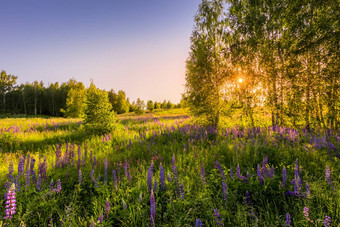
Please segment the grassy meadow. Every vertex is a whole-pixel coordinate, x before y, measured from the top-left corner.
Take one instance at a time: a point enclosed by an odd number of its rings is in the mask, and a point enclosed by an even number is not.
[[[256,127],[251,127],[237,117],[224,121],[220,129],[199,126],[185,109],[174,109],[137,116],[130,114],[119,115],[115,128],[111,133],[102,136],[90,135],[84,130],[81,119],[47,118],[8,118],[0,119],[0,178],[0,226],[219,226],[327,226],[325,215],[331,218],[331,226],[340,226],[340,132],[332,130],[307,130],[283,127],[269,127],[270,121],[264,113],[256,115]],[[15,195],[16,212],[11,219],[4,219],[6,200],[11,187]]]

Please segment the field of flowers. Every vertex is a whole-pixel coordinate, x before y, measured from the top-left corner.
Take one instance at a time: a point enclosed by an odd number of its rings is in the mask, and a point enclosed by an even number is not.
[[[221,226],[340,226],[340,133],[331,129],[309,131],[283,127],[271,127],[263,125],[258,127],[240,127],[235,120],[232,126],[218,129],[196,125],[192,118],[184,114],[170,113],[141,116],[124,116],[120,118],[114,131],[104,136],[88,135],[84,130],[80,119],[0,119],[0,185],[0,226]]]

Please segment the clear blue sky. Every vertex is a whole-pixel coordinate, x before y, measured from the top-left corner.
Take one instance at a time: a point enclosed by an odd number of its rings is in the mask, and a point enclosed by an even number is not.
[[[184,90],[185,78],[185,63],[190,47],[190,36],[194,25],[193,18],[198,8],[199,0],[73,0],[26,0],[22,1],[10,0],[0,0],[0,70],[4,70],[19,77],[18,82],[41,80],[46,84],[50,82],[64,82],[73,77],[88,86],[91,77],[97,86],[104,89],[124,90],[132,101],[140,97],[146,101],[150,99],[160,101],[168,99],[176,103],[180,101],[181,94]]]

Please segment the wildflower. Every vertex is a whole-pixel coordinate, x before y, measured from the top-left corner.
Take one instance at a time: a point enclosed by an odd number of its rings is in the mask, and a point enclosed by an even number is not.
[[[286,187],[287,176],[287,172],[286,167],[283,167],[283,174],[281,187],[284,188]]]
[[[57,184],[57,188],[53,190],[56,191],[54,192],[60,193],[60,192],[62,189],[61,185],[61,181],[62,180],[58,179]]]
[[[12,184],[11,188],[9,189],[8,193],[6,193],[5,213],[6,217],[5,215],[4,219],[12,219],[14,214],[16,213],[16,199],[15,184]]]
[[[324,221],[323,222],[323,226],[327,227],[331,227],[331,217],[330,217],[326,215]]]
[[[222,221],[221,217],[219,213],[219,210],[218,209],[214,209],[214,214],[213,215],[215,218],[216,224],[219,226],[223,226],[224,225]]]
[[[49,185],[49,190],[52,191],[53,191],[53,187],[54,183],[52,178],[51,181]]]
[[[99,223],[102,223],[103,221],[103,214],[101,213],[98,218]]]
[[[248,191],[246,191],[246,202],[249,206],[251,204],[250,197],[250,195]]]
[[[263,185],[264,183],[264,177],[262,175],[261,169],[259,165],[257,165],[257,175],[259,178],[260,184]]]
[[[233,179],[233,171],[231,166],[230,169],[230,178]]]
[[[107,182],[107,177],[108,163],[107,158],[105,158],[104,167],[104,181],[105,185]]]
[[[175,166],[174,165],[173,172],[174,182],[177,188],[179,186],[178,175],[177,171],[177,167]]]
[[[107,219],[109,215],[110,209],[110,203],[108,199],[106,200],[105,209],[105,218]]]
[[[151,226],[155,226],[155,208],[156,210],[155,203],[155,199],[153,191],[151,191],[150,202],[150,224]]]
[[[78,180],[80,186],[82,183],[82,173],[81,169],[79,169],[78,174]]]
[[[11,182],[12,182],[14,177],[13,176],[14,169],[13,168],[13,162],[11,161],[9,165],[9,169],[8,167],[9,173],[7,175],[8,180]]]
[[[290,227],[291,225],[291,216],[288,212],[286,215],[286,219],[285,223],[287,227]]]
[[[196,227],[202,227],[202,221],[200,219],[196,219]]]
[[[331,173],[329,166],[326,166],[326,169],[325,174],[326,180],[332,187],[334,190],[334,187],[332,183],[332,181],[330,177]]]
[[[152,187],[152,171],[151,167],[149,167],[147,176],[147,180],[148,190],[151,191]]]
[[[24,172],[25,158],[25,156],[22,157],[21,156],[19,161],[18,168],[18,175],[21,176]]]
[[[80,170],[81,160],[81,149],[79,144],[78,146],[78,157],[77,168],[78,172]]]
[[[40,192],[41,188],[41,174],[39,174],[38,177],[36,185],[37,190],[39,190]]]
[[[28,170],[26,170],[25,177],[25,187],[31,186],[30,185],[30,171]]]
[[[180,199],[184,200],[184,192],[183,183],[181,183],[179,187],[179,191]]]
[[[242,181],[243,179],[245,183],[248,183],[248,179],[247,181],[246,177],[242,176],[240,172],[240,167],[238,163],[237,168],[237,174],[238,178],[242,179]]]
[[[223,192],[223,197],[226,202],[227,202],[228,198],[227,191],[227,187],[225,182],[223,180],[222,184]]]
[[[312,224],[313,222],[309,217],[309,208],[308,207],[304,207],[303,210],[304,215],[307,221],[310,221]]]
[[[165,188],[165,182],[164,169],[161,163],[160,166],[160,178],[161,188],[164,192]]]
[[[219,160],[216,160],[216,164],[215,162],[217,168],[220,172],[221,176],[224,182],[225,180],[226,182],[226,178],[223,170],[221,166],[218,161]]]
[[[116,172],[114,169],[112,173],[113,175],[113,183],[115,187],[116,191],[117,189],[117,183],[118,185],[117,179]]]

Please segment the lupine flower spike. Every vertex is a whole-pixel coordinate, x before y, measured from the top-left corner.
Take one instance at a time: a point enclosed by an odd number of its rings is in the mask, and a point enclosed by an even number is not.
[[[12,219],[14,214],[16,213],[16,199],[15,184],[12,184],[12,185],[7,194],[6,195],[5,215],[4,219]]]

